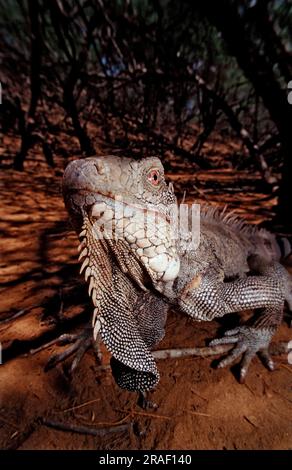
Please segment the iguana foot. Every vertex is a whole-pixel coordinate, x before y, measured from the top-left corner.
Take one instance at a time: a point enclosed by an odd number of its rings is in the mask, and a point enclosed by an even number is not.
[[[72,344],[62,352],[57,354],[52,355],[45,366],[45,372],[53,368],[58,364],[65,361],[69,357],[75,354],[75,356],[67,372],[70,378],[79,364],[84,355],[91,346],[93,346],[93,342],[92,329],[86,328],[79,334],[64,334],[57,338],[55,342],[58,346],[63,346],[67,344]],[[98,349],[96,352],[99,362],[101,359],[101,355]]]
[[[138,396],[137,405],[141,408],[145,410],[153,409],[157,409],[158,407],[158,405],[152,401],[147,398],[147,392],[138,392]]]
[[[211,347],[221,345],[229,345],[234,344],[235,346],[227,356],[219,362],[218,367],[222,368],[230,365],[233,361],[242,356],[242,360],[240,366],[240,383],[244,383],[251,360],[258,354],[264,365],[270,370],[274,370],[274,363],[270,356],[270,354],[268,350],[271,339],[274,333],[274,331],[269,328],[257,328],[246,326],[241,326],[226,332],[223,338],[213,340],[210,344]]]

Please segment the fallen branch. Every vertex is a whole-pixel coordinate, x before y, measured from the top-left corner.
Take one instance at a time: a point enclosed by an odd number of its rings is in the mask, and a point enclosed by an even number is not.
[[[2,325],[10,322],[22,316],[30,310],[34,309],[35,308],[40,306],[38,305],[33,305],[33,306],[22,309],[17,312],[13,314],[9,317],[3,319],[0,319],[0,325]]]
[[[128,431],[131,427],[131,423],[124,424],[117,426],[110,427],[97,429],[91,428],[84,426],[80,426],[68,423],[64,423],[52,420],[41,418],[41,424],[48,427],[67,432],[72,432],[81,434],[85,434],[95,436],[105,436],[106,434],[118,432]]]
[[[180,358],[191,356],[196,356],[205,357],[214,355],[223,354],[227,352],[232,349],[234,345],[229,345],[219,345],[215,347],[203,347],[191,348],[173,349],[169,349],[154,351],[152,353],[155,359]]]
[[[196,416],[211,417],[212,417],[211,415],[206,413],[193,411],[188,411],[189,414]]]
[[[209,347],[181,348],[183,349],[169,349],[153,351],[152,353],[155,359],[167,359],[169,358],[174,359],[187,357],[192,356],[207,357],[226,353],[233,349],[234,344],[223,344],[220,345]],[[278,343],[272,343],[269,348],[271,355],[279,355],[287,353],[292,350],[289,346],[289,342],[282,341]]]

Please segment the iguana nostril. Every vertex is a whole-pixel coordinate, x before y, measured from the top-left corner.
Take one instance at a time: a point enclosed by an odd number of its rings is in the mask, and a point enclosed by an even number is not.
[[[96,163],[95,161],[94,166],[98,175],[103,175],[105,172],[104,166],[97,162]]]

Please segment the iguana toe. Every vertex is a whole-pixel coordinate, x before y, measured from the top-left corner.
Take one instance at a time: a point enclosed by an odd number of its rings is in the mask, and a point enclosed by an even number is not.
[[[68,347],[63,351],[59,353],[52,355],[45,366],[45,371],[47,371],[57,366],[57,364],[62,363],[69,357],[74,355],[74,358],[68,370],[69,377],[73,377],[72,376],[75,370],[79,364],[84,355],[91,346],[92,348],[92,333],[91,328],[87,328],[78,334],[65,334],[56,339],[55,343],[59,346],[63,346],[71,343],[71,346]]]
[[[147,394],[147,392],[138,392],[138,396],[137,405],[141,408],[145,410],[157,409],[158,407],[158,405],[154,402],[153,401],[148,399]]]
[[[239,379],[240,383],[244,383],[252,359],[258,354],[265,366],[270,370],[274,370],[274,364],[269,354],[268,349],[273,333],[272,329],[264,328],[257,328],[246,326],[241,326],[231,330],[227,331],[224,337],[222,338],[211,341],[210,346],[215,346],[227,344],[236,344],[229,354],[219,362],[218,367],[221,368],[228,366],[241,356],[242,360],[240,366],[240,375]]]

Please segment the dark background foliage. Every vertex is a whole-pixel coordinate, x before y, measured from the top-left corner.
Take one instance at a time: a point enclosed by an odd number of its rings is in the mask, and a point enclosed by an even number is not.
[[[292,107],[288,102],[288,84],[292,77],[292,0],[198,0],[194,1],[156,0],[8,0],[0,2],[1,74],[3,101],[1,107],[2,133],[16,133],[20,138],[20,147],[14,158],[13,165],[16,170],[23,170],[29,150],[39,144],[49,165],[54,166],[56,151],[60,152],[59,129],[78,138],[79,152],[85,155],[95,154],[97,138],[103,140],[115,150],[131,155],[159,154],[167,166],[167,152],[190,161],[196,167],[207,169],[219,165],[228,165],[235,169],[249,168],[261,171],[264,186],[279,196],[277,219],[288,227],[292,201]],[[234,156],[226,155],[222,162],[214,162],[204,151],[204,144],[219,135],[225,141],[236,138],[242,143],[242,151]],[[65,160],[68,156],[65,145],[61,152]]]

